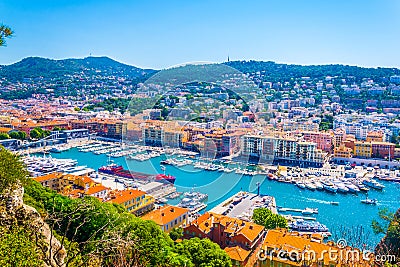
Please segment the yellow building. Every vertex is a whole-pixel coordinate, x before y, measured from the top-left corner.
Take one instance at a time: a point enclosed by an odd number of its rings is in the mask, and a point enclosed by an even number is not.
[[[278,229],[276,230],[269,230],[263,243],[262,248],[259,252],[259,261],[257,266],[266,267],[299,267],[303,266],[316,267],[369,267],[373,266],[373,255],[366,255],[365,259],[362,252],[357,249],[349,247],[338,247],[331,241],[327,243],[323,243],[323,237],[319,234],[301,234],[297,232],[289,232],[285,229]]]
[[[109,193],[110,198],[108,202],[119,204],[125,207],[128,211],[133,213],[138,216],[139,216],[153,209],[155,201],[154,197],[150,195],[146,195],[143,191],[132,189],[125,190],[119,191],[120,190],[113,191]]]
[[[339,146],[334,148],[334,157],[343,158],[351,158],[353,150],[351,148],[347,147],[342,144],[342,145]]]
[[[355,141],[354,144],[354,150],[353,152],[355,157],[371,158],[372,154],[372,144],[369,142],[359,141]]]
[[[146,214],[141,218],[145,220],[151,220],[155,222],[163,231],[168,233],[174,228],[183,227],[187,226],[188,223],[189,209],[173,206],[168,205],[161,207],[150,212]]]
[[[95,184],[95,183],[90,177],[86,176],[79,176],[81,177],[77,177],[74,182],[77,186],[84,188],[82,189],[87,189]]]

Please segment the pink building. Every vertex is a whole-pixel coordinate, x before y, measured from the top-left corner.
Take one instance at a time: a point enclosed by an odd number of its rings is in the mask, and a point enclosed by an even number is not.
[[[322,150],[326,152],[332,153],[333,137],[331,133],[325,132],[308,131],[304,131],[302,132],[304,140],[309,142],[313,142],[317,144],[317,148]]]

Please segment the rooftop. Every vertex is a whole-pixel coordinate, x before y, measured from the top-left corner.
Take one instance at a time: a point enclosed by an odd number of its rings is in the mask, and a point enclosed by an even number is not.
[[[189,209],[174,206],[166,205],[167,206],[160,207],[141,217],[142,219],[146,220],[150,220],[154,221],[158,225],[162,226],[185,214],[189,212]]]

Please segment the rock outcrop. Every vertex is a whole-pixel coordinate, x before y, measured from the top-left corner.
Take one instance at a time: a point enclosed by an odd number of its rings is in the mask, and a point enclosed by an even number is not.
[[[64,262],[66,255],[66,251],[62,245],[52,233],[48,224],[43,219],[37,211],[37,210],[23,203],[24,190],[22,186],[14,190],[7,190],[2,194],[0,196],[0,226],[9,227],[14,224],[17,223],[24,226],[35,234],[36,242],[42,252],[42,258],[45,263],[45,266],[64,266]]]

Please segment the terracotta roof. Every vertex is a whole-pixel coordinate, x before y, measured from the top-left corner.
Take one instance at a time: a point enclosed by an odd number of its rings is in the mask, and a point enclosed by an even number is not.
[[[83,176],[78,178],[79,179],[85,184],[90,183],[94,183],[94,182],[90,177],[86,176]]]
[[[104,186],[100,184],[96,184],[96,185],[89,187],[85,193],[87,195],[92,195],[99,192],[106,190],[109,190],[109,188]]]
[[[240,262],[244,262],[250,254],[251,252],[250,250],[246,250],[238,246],[234,246],[236,247],[226,247],[224,250],[228,255],[231,259],[236,260]]]
[[[145,195],[145,192],[138,190],[132,189],[128,189],[130,190],[114,191],[112,192],[113,198],[107,201],[114,203],[121,204],[122,204],[128,201],[141,196]]]
[[[224,232],[229,233],[236,235],[242,235],[251,242],[255,241],[255,240],[264,229],[264,227],[251,222],[244,221],[239,219],[233,218],[215,213],[207,212],[195,220],[192,224],[196,224],[199,229],[205,233],[209,233],[214,223],[219,223],[225,227]]]
[[[324,252],[329,251],[332,249],[336,249],[339,253],[337,255],[343,250],[349,250],[353,248],[348,247],[341,249],[335,246],[333,242],[329,243],[322,243],[322,239],[320,236],[303,234],[303,235],[297,232],[289,232],[285,229],[279,229],[275,230],[269,230],[264,241],[263,247],[266,251],[268,248],[280,251],[284,250],[286,251],[297,252],[301,255],[305,247],[309,251],[316,252],[316,259],[324,258],[324,264],[330,264],[330,258],[329,253]],[[292,267],[293,266],[300,266],[298,262],[293,262],[288,259],[280,260],[282,262],[290,263]],[[370,266],[367,262],[363,261],[362,257],[361,256],[361,260],[363,264],[357,266]],[[345,266],[340,264],[340,262],[334,262],[337,264],[334,266]],[[274,260],[280,261],[279,258],[274,257]],[[343,252],[343,255],[346,255],[346,252]]]
[[[165,206],[164,206],[154,210],[147,214],[141,217],[142,219],[147,220],[151,220],[155,222],[157,224],[161,226],[166,224],[170,222],[186,213],[188,213],[189,209],[173,206],[167,205]]]
[[[11,131],[12,130],[14,130],[12,128],[2,127],[0,127],[0,132],[6,132],[7,133]]]
[[[56,179],[60,179],[58,178],[62,177],[62,173],[54,172],[56,173],[45,174],[47,175],[40,176],[33,178],[35,181],[39,182],[51,180]]]

